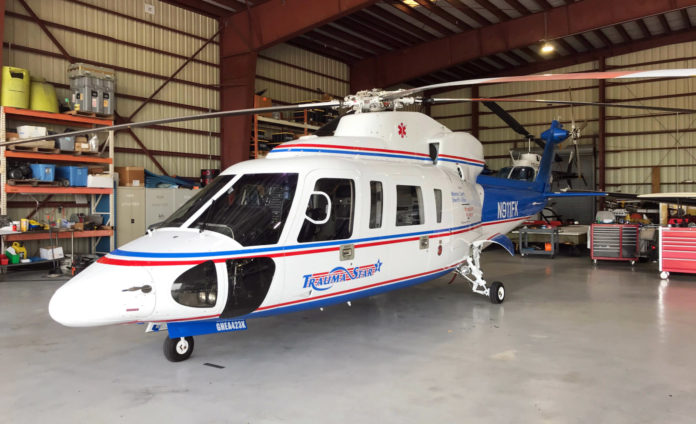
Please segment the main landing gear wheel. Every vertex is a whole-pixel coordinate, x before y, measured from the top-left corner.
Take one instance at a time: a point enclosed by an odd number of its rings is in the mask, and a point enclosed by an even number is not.
[[[194,338],[189,336],[190,337],[174,338],[176,339],[166,338],[164,341],[163,349],[165,357],[172,362],[179,362],[188,359],[192,354],[194,346]]]
[[[461,264],[455,271],[470,283],[472,284],[472,292],[488,297],[493,304],[499,304],[503,302],[505,298],[505,289],[503,284],[498,281],[493,282],[489,288],[483,277],[483,273],[480,264],[480,256],[483,243],[473,244],[471,255],[465,258],[465,263]]]
[[[489,296],[492,303],[495,304],[499,304],[503,302],[505,298],[505,289],[503,283],[496,281],[492,283],[490,288],[490,292]]]

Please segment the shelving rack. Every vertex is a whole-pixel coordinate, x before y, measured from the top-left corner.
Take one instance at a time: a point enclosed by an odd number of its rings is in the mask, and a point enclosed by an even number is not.
[[[102,147],[102,152],[108,152],[108,157],[100,157],[83,155],[51,154],[32,152],[7,150],[4,145],[0,147],[0,214],[8,215],[8,194],[30,195],[35,194],[57,194],[90,195],[89,207],[91,214],[107,215],[105,224],[113,228],[114,218],[114,188],[68,187],[40,186],[11,186],[7,184],[7,158],[51,163],[62,162],[69,164],[103,164],[108,165],[108,172],[113,178],[114,168],[114,132],[109,130],[106,142]],[[113,125],[113,121],[105,119],[86,116],[61,114],[6,107],[0,107],[0,142],[6,142],[7,120],[30,123],[39,123],[70,127],[94,128]],[[75,231],[60,233],[58,238],[90,238],[91,253],[105,253],[95,251],[101,237],[109,237],[109,252],[115,248],[114,231],[110,230]],[[4,236],[7,241],[42,240],[48,240],[48,233],[23,233]],[[108,208],[106,212],[96,210],[103,198],[108,195]]]
[[[319,129],[319,126],[310,125],[308,122],[307,109],[304,109],[304,122],[297,122],[278,119],[262,116],[257,114],[253,115],[253,134],[252,138],[253,158],[258,158],[259,128],[259,124],[283,129],[289,128],[294,129],[299,129],[303,130],[303,135],[307,135],[311,132],[315,131]],[[268,144],[273,144],[274,146],[281,143],[265,142]]]

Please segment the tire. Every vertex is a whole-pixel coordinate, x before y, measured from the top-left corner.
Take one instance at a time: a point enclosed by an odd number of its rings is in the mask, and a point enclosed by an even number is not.
[[[163,351],[166,359],[172,362],[179,362],[188,359],[192,354],[194,347],[194,341],[193,337],[185,337],[181,338],[174,338],[176,339],[167,338],[164,340]]]
[[[664,280],[668,279],[670,274],[670,273],[666,271],[662,271],[660,274],[660,278]]]
[[[505,297],[505,289],[503,283],[496,281],[492,283],[490,288],[490,292],[489,296],[492,303],[495,304],[500,304],[504,301]]]

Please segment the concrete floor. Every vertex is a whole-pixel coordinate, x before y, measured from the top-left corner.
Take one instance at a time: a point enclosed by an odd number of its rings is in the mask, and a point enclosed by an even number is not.
[[[162,353],[163,335],[144,334],[143,326],[116,326],[87,329],[64,328],[48,318],[47,303],[60,282],[36,274],[16,273],[0,285],[0,386],[0,423],[110,423],[155,421],[166,423],[344,423],[426,423],[430,422],[561,423],[692,423],[696,416],[696,323],[696,278],[687,275],[675,276],[667,283],[660,282],[655,264],[602,263],[594,269],[587,258],[512,258],[500,251],[485,252],[483,265],[489,279],[505,281],[508,297],[504,305],[492,305],[486,298],[472,294],[461,279],[448,286],[449,278],[331,308],[250,321],[247,332],[196,337],[196,349],[190,360],[176,364],[167,362]]]

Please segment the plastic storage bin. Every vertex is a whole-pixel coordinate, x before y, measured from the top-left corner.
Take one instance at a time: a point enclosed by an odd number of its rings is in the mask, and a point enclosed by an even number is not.
[[[57,166],[55,170],[55,175],[57,179],[62,180],[68,180],[69,186],[80,187],[87,187],[88,172],[88,168],[80,166]]]
[[[0,94],[0,105],[26,109],[29,107],[30,93],[30,76],[28,71],[24,69],[6,66],[2,66],[2,91]]]
[[[58,148],[62,151],[74,151],[75,149],[75,137],[73,136],[63,136],[65,137],[60,137],[56,140],[58,140]]]
[[[51,182],[55,180],[55,172],[56,166],[53,164],[29,164],[32,171],[32,178],[41,181],[47,181]]]

